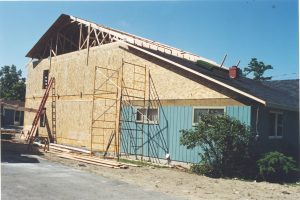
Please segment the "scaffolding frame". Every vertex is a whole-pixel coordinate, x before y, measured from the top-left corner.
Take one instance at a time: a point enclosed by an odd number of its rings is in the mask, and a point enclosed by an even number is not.
[[[163,110],[161,111],[163,120],[165,120],[166,127],[162,128],[159,123],[152,125],[149,114],[149,109],[158,108],[162,109],[162,107],[149,70],[146,65],[140,65],[122,60],[122,64],[120,68],[108,68],[95,66],[92,112],[91,131],[91,153],[101,152],[105,155],[113,153],[115,157],[119,158],[123,153],[127,157],[135,154],[135,158],[143,160],[144,155],[144,148],[147,144],[147,149],[149,161],[151,161],[150,157],[154,158],[154,161],[159,163],[159,156],[157,152],[157,147],[162,148],[167,154],[169,151],[169,143],[168,122]],[[125,141],[121,137],[127,137],[127,144],[124,144],[123,150],[120,149],[121,143]],[[152,138],[158,138],[159,142],[154,142]],[[166,138],[162,135],[166,128]],[[138,114],[141,119],[137,120]]]
[[[121,70],[119,69],[106,68],[97,66],[95,66],[93,95],[92,108],[91,132],[90,137],[90,143],[91,153],[96,151],[101,152],[106,152],[103,154],[107,154],[107,152],[111,152],[110,148],[111,144],[115,152],[114,153],[118,155],[118,136],[119,114],[118,110],[120,110],[119,105],[121,93],[119,85],[119,78]],[[96,81],[100,79],[100,84]],[[101,113],[97,113],[100,109]],[[99,74],[101,76],[98,78]],[[113,137],[114,141],[112,143]]]

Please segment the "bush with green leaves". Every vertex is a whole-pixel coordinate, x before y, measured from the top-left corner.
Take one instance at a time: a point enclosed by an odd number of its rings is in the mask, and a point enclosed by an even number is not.
[[[215,178],[219,177],[219,173],[210,165],[208,164],[203,163],[199,164],[195,164],[191,165],[190,170],[192,172],[198,174],[204,175]]]
[[[238,120],[232,118],[226,115],[219,115],[201,114],[201,120],[192,130],[180,130],[181,134],[180,143],[190,149],[192,149],[198,146],[203,150],[198,154],[201,156],[201,160],[200,164],[193,166],[191,170],[208,176],[217,177],[232,177],[249,178],[249,176],[253,176],[253,170],[255,170],[255,162],[250,155],[250,149],[253,139],[249,126],[242,123]]]
[[[257,161],[257,163],[259,170],[259,174],[265,181],[281,183],[284,182],[290,182],[295,181],[296,177],[295,172],[299,171],[296,167],[296,163],[292,157],[287,156],[282,153],[275,151],[265,154],[262,158]]]
[[[25,101],[25,95],[26,91],[25,78],[22,77],[22,72],[21,70],[17,70],[16,66],[12,65],[13,66],[5,66],[1,67],[0,72],[0,98],[2,98],[6,100],[18,100]]]

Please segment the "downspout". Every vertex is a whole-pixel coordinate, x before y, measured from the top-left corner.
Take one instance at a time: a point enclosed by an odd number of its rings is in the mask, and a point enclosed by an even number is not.
[[[256,111],[256,115],[255,130],[256,134],[255,139],[258,140],[260,136],[258,129],[259,117],[259,104]]]

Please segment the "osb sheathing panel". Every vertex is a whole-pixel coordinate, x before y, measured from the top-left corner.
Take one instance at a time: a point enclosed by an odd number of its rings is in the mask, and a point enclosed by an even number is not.
[[[42,89],[42,82],[43,70],[50,69],[49,77],[55,77],[56,81],[55,85],[57,94],[56,113],[57,123],[56,121],[57,139],[58,143],[80,146],[90,147],[90,133],[92,109],[92,98],[95,66],[114,69],[119,69],[122,65],[122,59],[128,62],[143,66],[147,65],[147,73],[150,71],[152,78],[159,96],[161,100],[178,99],[182,100],[195,99],[228,99],[228,97],[173,72],[145,60],[122,49],[118,48],[119,43],[114,43],[98,47],[90,48],[88,60],[87,59],[87,50],[83,50],[62,55],[49,59],[45,59],[38,63],[35,67],[31,66],[28,67],[28,73],[26,99],[26,107],[38,108],[40,102],[45,90]],[[123,72],[123,76],[127,87],[133,87],[133,65],[125,64]],[[52,123],[51,110],[51,91],[46,107],[48,120],[50,127]],[[33,121],[34,113],[25,112],[25,126],[29,127]],[[47,134],[46,128],[39,128],[39,134]],[[131,91],[131,95],[143,96],[143,93]],[[142,89],[145,84],[135,84],[135,87]],[[98,79],[97,85],[102,77],[97,75]],[[147,79],[146,91],[148,91],[148,84],[149,80]],[[106,139],[107,141],[109,136],[107,133]],[[94,108],[102,107],[98,105]],[[98,113],[102,112],[98,109]]]

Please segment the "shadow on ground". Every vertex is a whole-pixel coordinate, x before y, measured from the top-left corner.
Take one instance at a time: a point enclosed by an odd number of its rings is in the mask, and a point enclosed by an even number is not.
[[[20,141],[16,140],[11,136],[4,136],[6,137],[1,137],[1,163],[39,163],[38,159],[30,156],[33,155],[42,155],[42,153],[38,151],[38,148],[34,147],[32,151],[28,151],[28,145]]]

